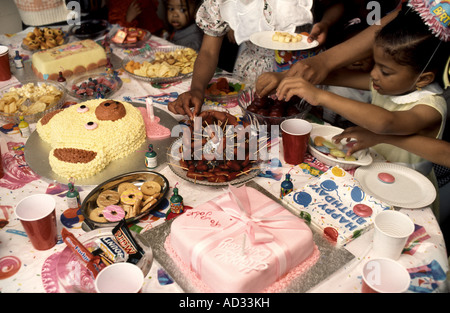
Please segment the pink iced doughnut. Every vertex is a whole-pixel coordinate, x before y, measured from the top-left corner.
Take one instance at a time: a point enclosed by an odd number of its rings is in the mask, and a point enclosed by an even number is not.
[[[122,207],[121,207],[117,205],[110,205],[106,207],[105,207],[102,212],[107,221],[112,222],[116,222],[122,220],[125,216],[125,212]]]

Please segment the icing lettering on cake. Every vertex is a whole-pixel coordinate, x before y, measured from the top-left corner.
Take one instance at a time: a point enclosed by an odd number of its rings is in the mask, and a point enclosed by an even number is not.
[[[307,270],[318,260],[320,253],[313,240],[312,232],[303,220],[295,216],[282,206],[253,188],[243,186],[239,188],[229,186],[228,191],[182,215],[173,221],[170,233],[165,242],[165,249],[183,273],[189,277],[189,281],[200,291],[207,292],[275,292],[284,290],[292,280]]]

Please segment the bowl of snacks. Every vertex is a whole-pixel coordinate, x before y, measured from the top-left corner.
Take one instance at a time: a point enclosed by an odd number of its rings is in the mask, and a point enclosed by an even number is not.
[[[205,92],[205,104],[212,105],[222,105],[229,108],[234,107],[238,105],[238,100],[239,96],[244,90],[246,86],[242,79],[239,78],[230,74],[216,74],[209,83]]]
[[[164,198],[169,188],[169,183],[166,177],[156,172],[148,171],[138,171],[120,175],[112,178],[99,185],[88,194],[82,203],[81,210],[87,225],[92,229],[99,227],[105,227],[117,225],[124,217],[128,224],[139,219],[150,213]]]
[[[29,123],[35,123],[47,113],[59,109],[63,106],[66,94],[64,86],[57,82],[49,81],[30,80],[28,81],[18,82],[7,85],[0,89],[0,119],[6,122],[17,123],[20,121],[20,117],[23,116],[25,121]]]
[[[109,36],[109,40],[112,44],[121,48],[135,48],[140,47],[151,37],[151,33],[144,29],[132,27],[125,27],[119,29],[116,31],[112,30]]]
[[[361,166],[366,166],[372,163],[373,159],[368,148],[354,153],[350,156],[346,156],[348,148],[356,142],[351,140],[349,141],[343,140],[337,144],[332,138],[336,135],[342,133],[343,129],[337,127],[326,125],[321,125],[313,123],[313,128],[310,135],[310,142],[308,146],[308,149],[312,156],[313,156],[323,163],[330,166],[335,166],[337,165],[346,170],[352,169]]]
[[[117,76],[111,75],[103,71],[94,71],[96,72],[91,72],[73,76],[68,80],[67,85],[67,91],[70,96],[83,100],[83,101],[91,99],[102,98],[109,98],[121,88],[123,84],[122,80]]]
[[[293,96],[290,101],[278,100],[272,96],[260,97],[255,93],[254,88],[245,88],[245,90],[239,95],[238,100],[239,105],[243,111],[244,120],[257,127],[263,125],[267,125],[268,131],[271,125],[279,125],[286,119],[294,118],[305,119],[311,108],[311,105],[302,99]]]
[[[22,41],[22,49],[29,51],[35,51],[44,50],[65,44],[68,42],[68,37],[67,33],[60,28],[53,28],[45,27],[43,28],[35,27],[32,32],[28,32],[26,36]]]
[[[198,54],[194,49],[182,46],[169,46],[167,47],[159,47],[152,50],[148,53],[141,54],[134,56],[127,56],[122,61],[122,65],[125,71],[131,76],[136,79],[154,83],[172,83],[186,78],[192,74],[194,63]]]

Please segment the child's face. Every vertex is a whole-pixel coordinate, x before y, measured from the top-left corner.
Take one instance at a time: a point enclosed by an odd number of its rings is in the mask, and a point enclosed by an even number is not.
[[[380,94],[389,95],[402,95],[413,91],[416,89],[415,82],[419,75],[418,73],[414,71],[411,67],[398,64],[390,55],[385,53],[383,47],[375,45],[373,52],[373,55],[375,63],[374,67],[370,74],[373,82],[373,86]]]
[[[182,29],[190,25],[193,21],[195,14],[195,9],[193,4],[189,6],[189,12],[185,0],[167,0],[167,18],[170,25],[176,30]]]

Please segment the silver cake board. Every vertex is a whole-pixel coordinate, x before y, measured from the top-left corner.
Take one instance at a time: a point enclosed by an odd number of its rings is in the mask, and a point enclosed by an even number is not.
[[[321,232],[312,229],[313,235],[313,239],[317,246],[320,252],[320,258],[311,268],[304,273],[293,280],[290,284],[283,292],[290,293],[304,293],[311,289],[341,268],[356,257],[344,248],[336,248],[325,238]],[[182,272],[166,251],[164,245],[167,237],[170,233],[170,228],[173,220],[169,220],[137,236],[142,243],[151,247],[155,258],[179,286],[187,293],[196,293],[201,292],[194,287],[186,276]],[[256,189],[269,197],[278,203],[282,204],[281,201],[265,190],[259,185],[252,181],[245,184]]]

